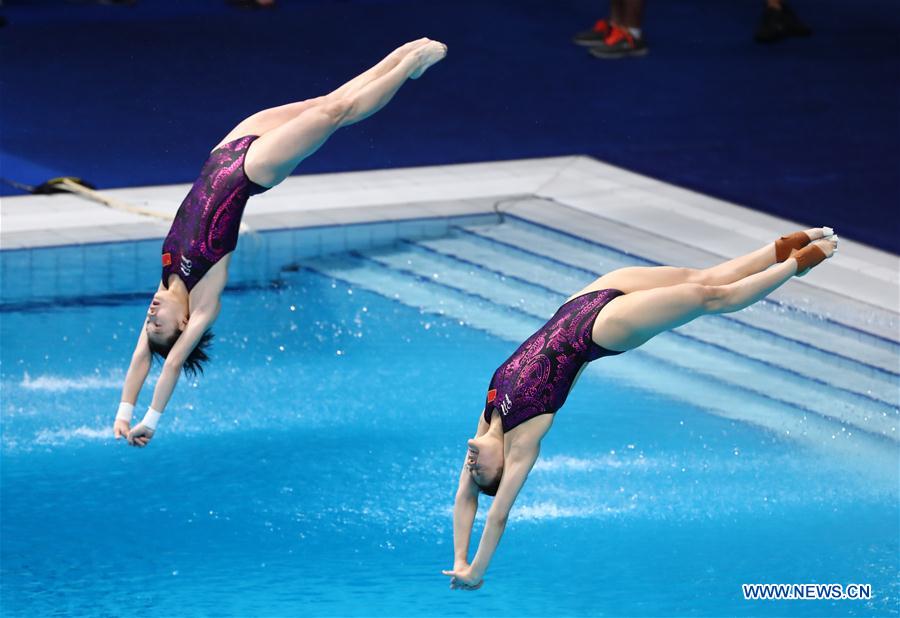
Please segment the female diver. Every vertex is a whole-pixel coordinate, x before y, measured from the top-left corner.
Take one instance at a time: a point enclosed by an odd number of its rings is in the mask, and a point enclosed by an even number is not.
[[[244,207],[249,197],[272,188],[286,178],[301,161],[319,149],[336,129],[361,121],[386,105],[406,80],[419,78],[428,68],[446,56],[446,45],[424,38],[402,45],[372,68],[325,96],[263,110],[243,120],[213,149],[198,178],[178,210],[162,249],[162,278],[149,307],[126,377],[113,429],[116,439],[125,436],[129,444],[142,448],[152,439],[159,419],[172,394],[180,372],[194,374],[208,358],[205,350],[212,336],[208,330],[220,311],[220,297],[226,284],[231,253],[235,248]],[[147,376],[154,356],[164,357],[162,371],[156,383],[150,407],[140,423],[130,429],[134,405]]]
[[[735,312],[764,298],[795,275],[801,275],[834,253],[838,240],[830,228],[816,228],[786,236],[751,253],[704,270],[667,267],[628,267],[606,274],[568,299],[548,322],[522,344],[493,374],[475,437],[470,439],[455,498],[453,521],[455,559],[453,569],[442,572],[451,577],[450,588],[474,590],[482,585],[483,577],[503,533],[512,506],[538,456],[542,440],[584,366],[590,361],[636,348],[662,332],[681,326],[702,315]],[[469,543],[480,491],[494,496],[475,556],[468,562]]]

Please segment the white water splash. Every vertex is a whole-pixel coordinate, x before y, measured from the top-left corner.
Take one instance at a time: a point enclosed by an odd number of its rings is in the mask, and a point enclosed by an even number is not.
[[[26,372],[19,386],[29,390],[59,393],[64,393],[72,391],[117,388],[121,387],[122,378],[113,376],[104,377],[93,375],[71,378],[49,375],[41,375],[33,378]]]
[[[550,457],[536,462],[533,470],[543,472],[572,471],[590,471],[608,469],[616,469],[626,467],[649,468],[653,465],[651,461],[643,457],[637,457],[621,458],[611,454],[605,456],[593,458],[580,458],[562,455]]]
[[[620,507],[598,504],[586,506],[564,506],[551,501],[532,503],[515,508],[511,514],[511,518],[518,521],[539,521],[569,518],[594,518],[608,516],[615,516],[626,512],[635,510],[636,505],[631,504]]]
[[[34,443],[42,446],[63,444],[72,440],[95,441],[108,440],[113,438],[112,427],[106,427],[101,429],[84,426],[80,426],[73,429],[66,429],[52,430],[46,429],[38,431],[35,435]]]

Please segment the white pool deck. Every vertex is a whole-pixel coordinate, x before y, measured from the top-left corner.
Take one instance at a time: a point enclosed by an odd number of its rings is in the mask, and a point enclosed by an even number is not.
[[[581,155],[497,162],[296,176],[249,202],[244,220],[252,229],[261,230],[486,213],[495,209],[661,263],[701,268],[757,248],[782,234],[816,225],[831,225],[832,221],[788,221],[649,178]],[[818,313],[847,325],[898,342],[900,336],[900,257],[842,237],[839,252],[833,260],[784,286],[773,295],[779,301]],[[8,250],[165,237],[169,226],[164,220],[113,210],[74,195],[20,196],[0,199],[0,250]],[[173,216],[190,185],[179,184],[107,190],[103,193],[167,217]]]

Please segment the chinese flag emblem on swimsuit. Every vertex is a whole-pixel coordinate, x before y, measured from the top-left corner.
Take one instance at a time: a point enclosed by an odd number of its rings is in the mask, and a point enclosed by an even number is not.
[[[496,396],[496,389],[490,389],[487,394],[487,403],[491,403],[495,400]]]
[[[171,254],[167,252],[162,254],[162,262],[163,266],[170,266],[172,262],[171,255]]]

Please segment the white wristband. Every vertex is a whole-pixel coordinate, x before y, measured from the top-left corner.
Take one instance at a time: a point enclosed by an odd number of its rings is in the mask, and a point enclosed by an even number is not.
[[[124,402],[120,402],[116,416],[116,420],[123,420],[130,423],[133,415],[134,405],[123,401]]]
[[[158,422],[162,414],[151,407],[149,407],[143,418],[140,424],[145,426],[155,432]]]

